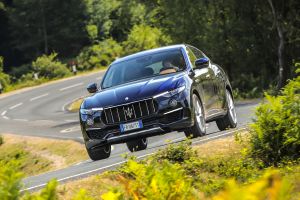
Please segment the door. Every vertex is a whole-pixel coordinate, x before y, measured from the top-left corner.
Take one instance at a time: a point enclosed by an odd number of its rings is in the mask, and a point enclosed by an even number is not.
[[[197,55],[196,56],[194,52],[189,45],[188,47],[187,45],[187,53],[189,57],[193,70],[194,74],[193,79],[195,86],[197,90],[200,94],[202,102],[205,112],[205,116],[209,116],[210,115],[211,103],[212,94],[211,90],[212,90],[210,82],[211,82],[212,72],[208,67],[200,69],[196,69],[195,65],[195,61],[200,58],[201,58],[199,54]]]
[[[220,96],[219,83],[219,79],[217,76],[218,72],[218,68],[210,61],[207,70],[203,84],[203,90],[205,91],[206,95],[205,99],[207,111],[207,115],[206,115],[208,118],[216,116],[221,111],[220,109],[221,107],[219,98]],[[191,51],[193,52],[197,59],[204,58],[204,57],[208,58],[203,52],[198,49],[194,47],[190,46]]]

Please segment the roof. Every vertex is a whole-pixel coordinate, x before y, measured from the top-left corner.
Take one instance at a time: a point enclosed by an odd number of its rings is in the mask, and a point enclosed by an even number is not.
[[[174,45],[162,47],[148,50],[143,51],[126,56],[118,59],[113,62],[112,64],[114,64],[125,61],[131,59],[132,59],[145,55],[152,53],[156,53],[161,51],[172,50],[176,49],[185,48],[185,45],[183,44],[177,44],[179,45]]]

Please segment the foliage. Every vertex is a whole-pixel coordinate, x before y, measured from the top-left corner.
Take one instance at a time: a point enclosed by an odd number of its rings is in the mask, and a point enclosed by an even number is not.
[[[211,199],[216,200],[249,200],[247,199],[257,200],[272,199],[281,200],[290,199],[291,197],[290,193],[292,187],[288,180],[282,180],[278,172],[274,171],[270,171],[265,173],[263,177],[251,184],[243,186],[238,185],[234,180],[230,180],[227,184],[226,189],[218,194]]]
[[[15,200],[19,199],[20,194],[21,182],[22,174],[16,171],[15,168],[16,163],[14,162],[10,162],[10,163],[6,165],[2,165],[4,164],[0,162],[1,166],[0,171],[0,193],[1,199],[6,200]]]
[[[40,192],[36,194],[32,194],[26,193],[22,199],[27,200],[56,200],[58,199],[56,190],[57,184],[58,184],[56,180],[52,180],[48,182],[45,188],[43,188]]]
[[[288,159],[296,159],[300,157],[300,85],[300,77],[299,75],[294,79],[289,81],[287,85],[283,89],[280,95],[274,97],[266,94],[266,98],[267,102],[262,104],[257,108],[256,113],[257,118],[252,126],[253,129],[251,142],[252,146],[252,152],[253,156],[260,158],[267,166],[272,165],[276,165],[283,160]],[[300,72],[299,67],[297,72]]]
[[[124,48],[127,54],[138,52],[144,50],[150,49],[161,46],[165,45],[171,42],[170,38],[168,36],[164,35],[160,29],[154,27],[154,28],[147,25],[142,24],[140,25],[135,25],[131,31],[130,32],[127,39],[124,43]]]
[[[82,51],[77,58],[78,62],[78,68],[81,70],[87,70],[95,68],[103,67],[107,67],[112,61],[120,56],[122,52],[122,48],[116,41],[111,38],[107,39],[84,49]]]
[[[87,39],[87,35],[84,30],[85,24],[85,5],[83,1],[77,0],[71,0],[67,2],[58,0],[47,1],[45,0],[20,0],[11,2],[7,7],[7,15],[10,31],[10,35],[13,39],[10,43],[11,48],[18,52],[23,52],[18,55],[18,59],[24,62],[29,62],[35,58],[43,54],[47,54],[53,51],[57,51],[60,55],[67,56],[75,56],[79,51],[82,46]]]
[[[116,187],[109,191],[111,192],[102,195],[102,199],[128,199],[133,198],[138,199],[142,198],[149,199],[197,199],[197,193],[192,184],[191,178],[186,175],[183,168],[178,164],[172,164],[166,160],[161,163],[155,162],[149,164],[145,164],[139,163],[133,160],[129,160],[126,165],[121,168],[123,174],[119,174],[116,178],[122,187]]]
[[[168,145],[167,148],[161,149],[155,154],[152,159],[159,161],[167,160],[173,163],[182,163],[185,161],[190,160],[195,157],[197,157],[196,151],[192,149],[191,145],[191,141],[187,140],[177,145]]]
[[[42,56],[37,58],[36,61],[33,61],[32,64],[34,70],[39,73],[39,76],[51,79],[55,78],[59,78],[64,77],[71,74],[70,73],[70,72],[66,66],[66,65],[61,63],[60,61],[56,60],[57,54],[58,53],[53,53],[49,55],[50,56],[44,55]]]
[[[92,40],[93,41],[97,39],[104,39],[108,36],[111,31],[111,30],[113,23],[113,19],[110,18],[111,13],[116,11],[120,4],[120,1],[116,0],[85,0],[86,13],[88,17],[87,28],[89,35]],[[93,30],[92,32],[90,31]]]
[[[10,82],[10,78],[9,75],[8,75],[4,73],[3,72],[3,57],[0,56],[0,84],[1,84],[3,88],[0,89],[6,88],[9,84]]]

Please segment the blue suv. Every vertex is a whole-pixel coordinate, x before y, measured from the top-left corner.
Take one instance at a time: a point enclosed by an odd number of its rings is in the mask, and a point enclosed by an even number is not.
[[[214,63],[201,51],[192,46],[183,44],[154,49],[141,52],[118,59],[111,64],[105,74],[99,86],[95,83],[90,84],[87,89],[92,95],[84,99],[80,109],[80,124],[87,151],[92,160],[97,160],[108,158],[111,152],[111,144],[126,143],[130,151],[139,151],[147,148],[147,137],[174,131],[183,131],[187,137],[193,138],[205,135],[207,122],[216,121],[219,130],[236,127],[237,121],[231,86],[227,76],[221,67]]]

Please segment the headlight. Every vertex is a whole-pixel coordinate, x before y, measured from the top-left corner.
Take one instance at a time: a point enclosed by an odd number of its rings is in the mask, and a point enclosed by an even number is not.
[[[86,115],[93,115],[94,113],[103,111],[103,108],[94,108],[90,109],[80,109],[80,113]]]
[[[177,88],[176,89],[165,92],[159,94],[154,96],[153,98],[164,97],[171,97],[184,91],[186,87],[185,86],[181,86]]]

